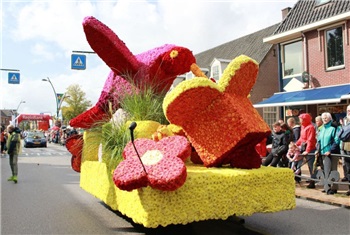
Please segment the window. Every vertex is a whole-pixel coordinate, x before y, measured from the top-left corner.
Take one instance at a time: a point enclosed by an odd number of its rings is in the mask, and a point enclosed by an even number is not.
[[[187,72],[189,73],[186,73],[186,80],[192,79],[194,76],[195,75],[191,72]]]
[[[282,50],[283,56],[282,54],[283,77],[289,77],[294,76],[299,74],[300,75],[303,71],[303,64],[302,41],[297,41],[288,44],[282,45]]]
[[[212,78],[213,78],[217,81],[218,81],[220,77],[218,76],[220,76],[219,71],[219,67],[220,66],[216,65],[212,67]]]
[[[278,108],[276,107],[264,107],[263,110],[263,117],[264,121],[268,124],[271,130],[272,130],[272,126],[274,122],[279,119],[278,114]]]
[[[337,67],[339,66],[343,67],[344,65],[344,61],[343,40],[343,31],[342,26],[328,30],[325,30],[326,38],[326,56],[327,68]]]
[[[316,0],[316,6],[322,5],[326,3],[330,2],[330,0]]]

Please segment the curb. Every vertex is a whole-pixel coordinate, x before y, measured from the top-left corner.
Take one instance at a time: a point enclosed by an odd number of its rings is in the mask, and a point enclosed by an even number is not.
[[[297,198],[305,200],[317,202],[326,204],[336,206],[347,209],[350,209],[350,206],[349,205],[345,205],[341,203],[335,202],[330,202],[318,199],[315,198],[302,196],[296,195],[296,199]]]

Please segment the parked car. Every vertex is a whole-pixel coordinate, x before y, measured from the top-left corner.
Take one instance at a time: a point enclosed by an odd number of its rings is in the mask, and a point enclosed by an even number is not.
[[[30,147],[47,147],[47,141],[45,136],[44,133],[40,132],[28,132],[25,138],[24,139],[24,146],[25,148]]]

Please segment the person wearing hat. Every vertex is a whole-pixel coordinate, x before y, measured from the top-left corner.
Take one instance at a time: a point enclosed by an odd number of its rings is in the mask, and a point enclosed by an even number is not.
[[[308,167],[310,175],[312,179],[316,179],[316,175],[313,171],[313,164],[315,159],[315,155],[309,156],[307,154],[315,152],[316,148],[316,133],[314,125],[312,123],[312,117],[307,113],[303,113],[299,115],[299,118],[301,126],[300,138],[297,140],[296,144],[301,150],[301,154],[305,156],[306,156],[306,160],[308,164]],[[307,188],[315,188],[315,181],[311,180]],[[296,165],[300,166],[300,163]]]
[[[18,163],[17,165],[18,159],[18,155],[20,151],[20,143],[21,138],[20,135],[21,131],[19,128],[12,126],[14,125],[8,125],[7,130],[9,135],[7,141],[7,152],[9,155],[9,163],[11,168],[12,174],[12,176],[8,178],[8,181],[14,181],[14,183],[17,183],[18,179],[17,180],[18,170]]]

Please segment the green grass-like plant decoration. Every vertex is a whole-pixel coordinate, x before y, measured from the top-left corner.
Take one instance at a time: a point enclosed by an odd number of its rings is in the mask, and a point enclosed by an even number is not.
[[[126,145],[131,139],[129,127],[126,121],[145,121],[150,120],[158,122],[162,124],[169,124],[163,112],[162,105],[165,94],[166,93],[156,94],[151,86],[144,86],[142,90],[136,91],[131,94],[125,95],[121,101],[120,99],[120,107],[127,115],[125,122],[120,123],[116,123],[110,120],[101,122],[95,124],[95,130],[102,131],[103,161],[108,165],[109,169],[114,169],[123,158],[122,153]],[[109,112],[111,117],[115,112],[110,104],[108,113]]]
[[[103,154],[102,159],[108,166],[110,170],[115,169],[119,162],[123,160],[122,155],[123,150],[126,145],[131,139],[129,130],[126,124],[118,125],[112,122],[108,122],[102,126],[102,138]]]
[[[138,92],[134,92],[133,94],[128,94],[121,100],[120,105],[123,110],[127,112],[130,116],[129,121],[135,121],[150,120],[158,122],[162,124],[170,124],[165,117],[162,106],[164,98],[166,93],[164,92],[157,94],[155,93],[153,87],[147,86],[142,90]]]

